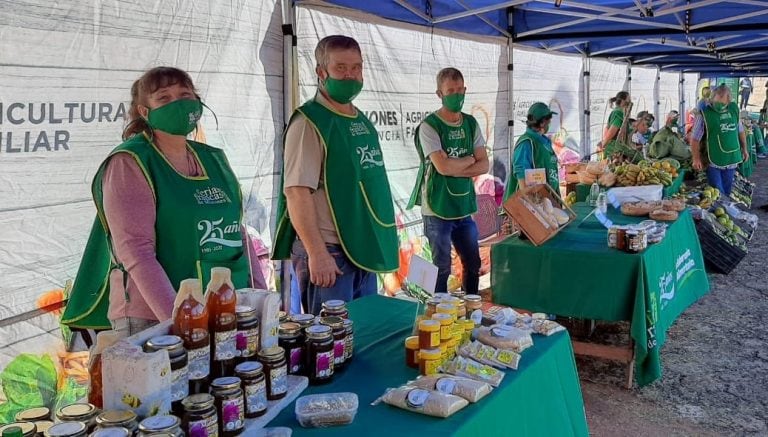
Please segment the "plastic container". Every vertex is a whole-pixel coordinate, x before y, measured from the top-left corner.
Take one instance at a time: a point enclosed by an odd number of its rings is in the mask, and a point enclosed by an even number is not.
[[[358,409],[358,398],[356,394],[347,392],[341,393],[329,393],[303,396],[297,399],[295,406],[295,413],[297,421],[304,427],[326,427],[340,425],[345,425],[353,422]]]
[[[437,313],[432,316],[432,320],[436,320],[440,322],[440,341],[446,341],[453,337],[454,330],[453,325],[454,318],[451,315],[443,313]]]
[[[418,346],[422,349],[428,349],[438,347],[441,340],[440,330],[441,326],[440,321],[428,319],[419,322],[418,329],[419,333],[418,337]]]

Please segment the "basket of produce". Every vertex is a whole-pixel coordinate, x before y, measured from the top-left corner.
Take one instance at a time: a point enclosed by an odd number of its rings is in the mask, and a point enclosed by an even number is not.
[[[503,206],[508,215],[512,217],[517,225],[533,244],[539,246],[554,236],[563,228],[575,219],[576,215],[552,189],[548,184],[539,184],[519,190],[505,202]]]
[[[699,238],[705,263],[710,270],[718,273],[729,274],[743,259],[747,253],[745,245],[740,245],[735,237],[728,237],[726,233],[719,229],[716,223],[706,219],[696,220],[696,228]]]

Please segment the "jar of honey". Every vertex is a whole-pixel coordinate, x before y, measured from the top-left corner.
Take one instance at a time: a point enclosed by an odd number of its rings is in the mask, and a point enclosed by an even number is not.
[[[442,313],[437,313],[432,316],[432,320],[437,320],[440,324],[440,341],[447,341],[453,337],[453,318],[450,314]]]
[[[440,321],[429,319],[420,321],[418,327],[418,339],[419,349],[431,349],[439,346],[441,339],[440,329],[441,325]]]
[[[417,336],[406,337],[405,344],[405,362],[408,367],[417,368],[419,367],[419,361],[418,359],[420,347],[419,337]]]
[[[421,349],[419,353],[419,367],[421,375],[432,375],[438,373],[438,369],[441,363],[441,350],[438,348],[433,348],[431,349]]]
[[[451,321],[455,321],[457,318],[458,311],[457,307],[449,303],[442,303],[436,306],[436,314],[447,314],[451,316]]]

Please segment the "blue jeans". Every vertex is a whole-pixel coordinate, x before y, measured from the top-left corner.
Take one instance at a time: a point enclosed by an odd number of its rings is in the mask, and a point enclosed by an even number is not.
[[[307,252],[301,241],[296,240],[292,248],[291,258],[296,276],[304,310],[309,313],[319,315],[322,308],[322,303],[328,300],[341,300],[348,302],[357,298],[377,293],[377,283],[376,274],[361,269],[351,263],[339,245],[326,245],[331,256],[333,256],[339,269],[343,274],[336,277],[335,283],[331,288],[320,287],[311,283]]]
[[[727,196],[731,195],[732,186],[736,170],[736,168],[732,169],[721,169],[710,166],[708,166],[706,172],[709,185],[720,190],[720,192]]]
[[[429,241],[433,258],[433,262],[438,268],[437,284],[435,289],[435,293],[444,293],[447,289],[447,283],[451,270],[451,243],[455,247],[463,265],[463,279],[462,283],[463,289],[467,294],[478,294],[479,272],[481,265],[479,251],[477,226],[471,217],[453,220],[445,220],[435,216],[423,216],[425,234]]]

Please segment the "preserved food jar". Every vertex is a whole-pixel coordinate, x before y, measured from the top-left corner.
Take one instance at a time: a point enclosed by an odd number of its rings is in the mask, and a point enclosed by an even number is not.
[[[315,316],[311,314],[294,314],[289,317],[290,322],[291,321],[299,324],[302,329],[305,329],[313,324],[315,319]]]
[[[259,361],[262,363],[265,376],[268,400],[276,400],[284,398],[287,392],[287,363],[285,357],[285,353],[282,347],[277,346],[261,350],[258,355]]]
[[[425,311],[424,315],[428,318],[431,318],[432,315],[436,313],[436,309],[437,305],[441,303],[440,299],[434,298],[427,300],[426,305],[427,305]]]
[[[218,420],[218,416],[214,404],[215,400],[213,396],[207,393],[202,393],[189,396],[182,402],[185,410],[182,420],[182,428],[188,437],[194,437],[198,436],[205,437],[213,437],[218,436],[219,429]]]
[[[16,437],[34,437],[37,433],[37,429],[35,424],[31,422],[15,422],[4,426],[0,426],[0,436],[7,437],[5,436]]]
[[[419,367],[418,357],[419,351],[419,337],[417,336],[406,337],[405,344],[405,362],[408,367],[417,368]]]
[[[244,413],[244,401],[243,392],[241,388],[241,380],[237,377],[221,377],[212,381],[211,386],[212,393],[215,399],[215,404],[219,419],[219,427],[220,435],[224,437],[228,437],[237,435],[241,433],[244,427],[245,422]]]
[[[322,308],[320,313],[320,317],[339,317],[344,319],[349,317],[345,302],[342,300],[329,300],[322,303]]]
[[[236,295],[231,280],[231,271],[227,268],[214,266],[211,270],[211,279],[206,290],[206,306],[209,312],[209,332],[211,336],[211,378],[217,378],[223,376],[232,375],[234,371],[236,351],[236,330],[237,326],[236,315]]]
[[[264,415],[267,409],[266,383],[262,363],[255,361],[247,361],[236,366],[236,375],[242,380],[242,387],[244,394],[244,412],[246,418],[255,418]]]
[[[45,437],[85,437],[87,434],[87,428],[86,424],[82,422],[73,421],[71,422],[63,422],[52,425],[45,433]]]
[[[186,279],[181,281],[179,293],[187,296],[175,309],[172,332],[182,338],[184,346],[188,354],[188,364],[189,394],[203,393],[208,391],[210,368],[210,351],[209,318],[207,309],[203,304],[202,290],[198,279]]]
[[[342,318],[334,316],[329,316],[321,318],[321,324],[328,326],[332,329],[332,334],[334,342],[334,373],[335,373],[344,368],[345,362],[345,353],[346,331],[344,327]]]
[[[306,369],[307,375],[311,384],[323,384],[331,381],[334,373],[334,342],[331,327],[324,325],[314,325],[306,328],[307,344],[307,349]]]
[[[432,375],[438,373],[437,370],[440,365],[441,361],[441,350],[438,348],[434,348],[432,349],[421,349],[419,353],[419,363],[420,373],[423,375]]]
[[[137,416],[132,410],[107,410],[99,414],[96,418],[97,428],[121,427],[126,429],[133,433],[138,429],[138,423]]]
[[[482,300],[480,295],[474,294],[467,294],[464,299],[466,307],[468,317],[474,310],[478,310],[482,308]]]
[[[418,327],[418,341],[419,349],[431,349],[439,346],[441,339],[441,324],[439,320],[427,319],[419,322]]]
[[[285,350],[285,358],[287,362],[289,374],[304,374],[304,357],[305,341],[300,324],[293,322],[284,322],[279,325],[278,334],[279,346]]]
[[[344,325],[346,337],[345,338],[345,363],[349,363],[353,357],[354,347],[354,324],[352,320],[348,319],[344,319]]]
[[[21,411],[15,415],[15,420],[18,422],[29,422],[42,421],[49,420],[51,415],[50,409],[46,407],[38,407]]]
[[[75,403],[60,408],[56,414],[57,419],[62,422],[83,422],[86,426],[86,432],[91,432],[95,428],[96,422],[95,420],[100,411],[93,405],[88,403]]]
[[[447,314],[451,316],[453,321],[457,320],[458,311],[457,307],[449,303],[442,303],[436,306],[436,314]]]
[[[180,336],[170,335],[165,335],[152,338],[147,341],[144,348],[146,352],[155,352],[163,349],[167,351],[170,359],[171,373],[171,389],[172,409],[175,414],[180,415],[183,413],[183,407],[180,402],[189,394],[189,387],[188,356],[186,351],[183,346],[183,341]]]
[[[162,434],[163,436],[178,437],[182,437],[183,433],[181,429],[181,423],[179,419],[172,415],[160,415],[149,417],[140,422],[139,427],[138,437],[147,437]]]
[[[255,359],[259,348],[260,341],[259,330],[259,321],[256,310],[249,306],[240,305],[236,306],[237,324],[236,343],[237,353],[236,364]]]
[[[133,433],[127,429],[123,427],[102,427],[104,428],[99,428],[89,435],[89,437],[132,437]]]
[[[450,314],[442,313],[437,313],[432,316],[432,319],[438,321],[440,324],[440,341],[447,341],[453,337],[454,330],[453,325],[453,319]]]

